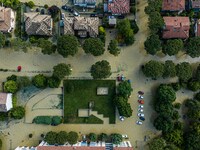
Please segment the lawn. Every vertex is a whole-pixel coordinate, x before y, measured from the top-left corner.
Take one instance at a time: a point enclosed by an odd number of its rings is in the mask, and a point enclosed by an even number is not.
[[[104,116],[109,118],[109,123],[114,125],[115,121],[115,108],[113,104],[113,99],[115,95],[116,87],[115,80],[65,80],[63,84],[64,84],[64,123],[96,123],[101,123],[98,118],[95,119],[94,115],[91,120],[91,118],[84,118],[78,117],[78,109],[87,109],[88,107],[89,102],[93,101],[94,103],[93,111],[97,111],[99,115],[100,114],[103,114]],[[96,94],[97,92],[97,87],[108,87],[109,89],[108,95],[100,96]]]

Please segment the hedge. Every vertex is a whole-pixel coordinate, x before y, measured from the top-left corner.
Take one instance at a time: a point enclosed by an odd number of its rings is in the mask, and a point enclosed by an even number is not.
[[[38,116],[33,119],[33,123],[39,124],[43,124],[50,125],[50,124],[55,126],[61,124],[62,122],[62,118],[58,116]]]

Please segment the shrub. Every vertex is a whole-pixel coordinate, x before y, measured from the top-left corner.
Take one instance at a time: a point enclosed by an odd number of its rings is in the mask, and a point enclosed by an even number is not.
[[[17,105],[17,96],[14,94],[12,98],[12,103],[14,109]]]
[[[181,105],[181,103],[175,103],[174,106],[174,108],[179,109],[180,109]]]
[[[58,116],[53,116],[52,119],[52,123],[51,124],[55,126],[56,126],[62,123],[62,118]]]
[[[8,80],[10,81],[5,82],[4,87],[5,91],[8,92],[13,93],[17,92],[18,88],[18,86],[16,82],[12,80]]]
[[[43,124],[50,125],[52,122],[52,120],[50,116],[38,116],[34,118],[33,123],[39,124]]]
[[[18,106],[16,107],[11,109],[10,113],[12,118],[17,119],[22,119],[25,115],[25,110],[22,106]]]
[[[44,6],[45,10],[46,9],[49,7],[46,3]]]
[[[37,87],[38,88],[45,88],[47,85],[47,77],[42,74],[40,74],[36,75],[35,77],[33,77],[32,81],[33,85]]]
[[[176,91],[177,91],[181,89],[181,87],[180,83],[176,82],[178,83],[171,83],[172,88]]]

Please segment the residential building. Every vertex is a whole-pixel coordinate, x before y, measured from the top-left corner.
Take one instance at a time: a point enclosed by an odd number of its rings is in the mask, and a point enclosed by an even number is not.
[[[10,32],[14,29],[15,25],[15,18],[14,11],[10,8],[0,7],[0,31],[6,33]]]
[[[96,2],[96,0],[73,0],[74,5],[77,6],[89,8],[95,8]]]
[[[76,17],[65,17],[64,20],[64,34],[69,34],[81,37],[97,37],[98,35],[99,19],[98,17],[82,17],[78,16]]]
[[[41,15],[37,12],[32,12],[28,13],[24,13],[25,29],[26,33],[29,35],[35,35],[50,36],[52,35],[52,31],[53,23],[52,19],[50,15]]]
[[[13,109],[12,100],[12,94],[10,93],[0,93],[0,112],[6,112],[10,110],[12,107]]]
[[[24,146],[20,147],[20,146],[15,149],[16,150],[37,150],[37,148],[35,147],[28,147]]]
[[[105,3],[104,6],[104,11],[112,14],[113,15],[119,15],[128,14],[130,11],[130,0],[108,0],[108,3]]]
[[[200,10],[200,0],[193,0],[189,1],[190,3],[190,8],[194,10],[195,12],[199,12]]]
[[[176,12],[181,11],[185,10],[185,0],[163,0],[162,5],[162,11],[178,11]]]
[[[165,25],[164,24],[163,32],[163,36],[162,34],[163,39],[178,38],[185,39],[189,38],[189,34],[190,24],[189,17],[163,17]]]

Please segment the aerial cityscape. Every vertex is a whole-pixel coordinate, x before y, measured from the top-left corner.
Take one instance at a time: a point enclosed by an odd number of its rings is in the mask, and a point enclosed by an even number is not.
[[[0,150],[200,150],[200,60],[200,0],[63,0],[1,0],[0,13],[0,135]]]

